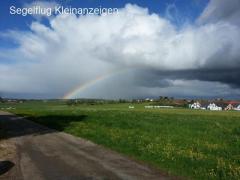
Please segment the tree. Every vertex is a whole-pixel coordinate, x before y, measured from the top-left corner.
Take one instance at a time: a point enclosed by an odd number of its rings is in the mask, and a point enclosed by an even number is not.
[[[168,100],[170,99],[166,96],[165,95],[164,100]]]

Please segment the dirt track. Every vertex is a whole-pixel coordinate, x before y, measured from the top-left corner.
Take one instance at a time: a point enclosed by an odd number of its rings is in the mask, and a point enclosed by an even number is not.
[[[142,180],[167,179],[176,179],[174,178],[170,178],[165,174],[142,164],[134,161],[117,153],[85,140],[60,132],[55,131],[39,125],[27,120],[20,118],[8,113],[0,112],[0,120],[3,127],[7,132],[7,139],[15,144],[16,144],[16,153],[14,161],[15,166],[8,172],[8,176],[0,175],[0,178],[15,179],[37,180],[44,179],[70,180],[71,179],[132,179]]]

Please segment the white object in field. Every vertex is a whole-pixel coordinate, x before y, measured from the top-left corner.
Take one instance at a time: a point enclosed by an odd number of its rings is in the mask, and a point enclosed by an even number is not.
[[[233,109],[239,111],[240,111],[240,105],[239,105],[235,108]]]
[[[198,101],[194,103],[189,105],[190,108],[193,109],[201,109],[201,105]]]
[[[232,104],[230,104],[223,110],[233,110],[234,108]]]
[[[154,108],[173,108],[173,106],[154,106]]]
[[[217,111],[221,111],[222,109],[222,107],[218,107],[215,103],[210,103],[207,108],[208,110]]]
[[[148,101],[153,102],[154,100],[155,99],[146,98],[145,101]]]
[[[145,106],[145,108],[175,108],[172,106],[157,106],[159,105],[152,106],[148,105],[150,106]]]
[[[136,107],[132,106],[129,106],[129,109],[134,109]]]
[[[153,106],[145,106],[145,108],[153,108]]]

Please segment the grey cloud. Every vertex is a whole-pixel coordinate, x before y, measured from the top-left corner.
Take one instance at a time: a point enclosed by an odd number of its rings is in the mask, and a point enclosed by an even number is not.
[[[238,0],[210,0],[208,5],[205,9],[201,16],[200,17],[199,16],[198,23],[202,24],[203,23],[215,23],[219,21],[227,21],[227,22],[236,24],[240,25],[240,1]]]
[[[155,79],[170,79],[175,80],[179,79],[186,80],[196,80],[214,82],[219,82],[221,83],[230,85],[235,88],[239,88],[240,86],[240,79],[239,81],[240,73],[239,68],[235,68],[229,69],[228,68],[224,69],[215,69],[205,68],[207,69],[190,70],[170,71],[152,71],[152,77]]]

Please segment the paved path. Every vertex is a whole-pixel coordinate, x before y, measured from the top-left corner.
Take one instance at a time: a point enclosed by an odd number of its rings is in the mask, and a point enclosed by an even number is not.
[[[39,180],[44,179],[55,180],[87,179],[125,179],[138,180],[173,179],[162,173],[145,165],[136,162],[122,155],[80,138],[69,135],[65,133],[55,131],[39,125],[25,119],[17,117],[8,113],[0,112],[0,121],[2,126],[9,133],[7,138],[15,143],[17,148],[17,153],[15,165],[20,170],[15,170],[13,179]]]

